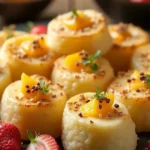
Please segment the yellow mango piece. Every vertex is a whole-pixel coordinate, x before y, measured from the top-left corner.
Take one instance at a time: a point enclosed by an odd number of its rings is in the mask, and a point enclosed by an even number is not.
[[[112,94],[106,93],[105,97],[109,99],[111,101],[108,103],[105,101],[103,101],[101,105],[102,105],[102,109],[100,109],[100,113],[104,116],[106,116],[108,112],[111,112],[113,103],[114,103],[114,95]]]
[[[69,18],[69,19],[63,21],[64,25],[71,30],[78,30],[83,29],[90,26],[92,23],[90,18],[86,16],[83,12],[77,12],[77,16],[73,18]]]
[[[80,63],[82,59],[82,57],[79,53],[76,53],[69,55],[65,58],[65,63],[64,61],[65,67],[66,67],[70,70],[72,71],[79,72],[80,72],[83,67],[84,69],[84,66]]]
[[[83,107],[82,105],[80,109],[82,114],[84,115],[82,116],[95,117],[99,117],[99,111],[100,113],[99,108],[99,101],[95,99],[92,99],[91,101],[86,104],[83,105]]]
[[[90,102],[87,103],[82,106],[81,106],[80,110],[83,115],[83,116],[94,117],[96,118],[100,116],[101,114],[103,117],[107,115],[107,113],[112,111],[112,105],[114,101],[114,95],[112,94],[106,94],[106,99],[107,97],[110,101],[108,104],[106,101],[102,101],[102,103],[100,103],[100,101],[95,98],[91,99]],[[100,107],[101,104],[101,109]]]
[[[25,97],[30,99],[31,97],[33,100],[34,101],[39,101],[41,99],[46,99],[50,96],[48,94],[44,94],[40,91],[36,90],[38,91],[34,90],[36,91],[32,92],[32,88],[33,86],[37,86],[37,82],[38,84],[39,80],[34,79],[30,77],[24,73],[21,75],[21,82],[22,82],[20,90],[21,90],[21,92]],[[28,90],[31,92],[26,91]]]
[[[131,81],[133,82],[129,83],[128,82],[129,87],[133,90],[136,90],[145,86],[144,82],[143,84],[142,81],[140,79],[140,72],[138,71],[133,71],[135,72],[131,75],[131,79],[135,79]]]
[[[22,45],[21,45],[25,53],[30,57],[36,57],[34,58],[39,57],[40,57],[44,55],[48,52],[48,46],[47,48],[46,43],[44,39],[45,38],[39,38],[38,40],[32,41],[27,41],[22,43]]]
[[[117,31],[115,30],[117,29],[112,29],[111,34],[113,38],[116,43],[119,43],[131,37],[131,35],[128,31],[120,33]]]
[[[21,83],[22,81],[21,87],[21,91],[25,97],[29,98],[33,96],[33,93],[29,92],[31,93],[29,93],[26,91],[29,90],[31,91],[31,88],[37,84],[38,82],[38,81],[30,77],[24,73],[22,73],[21,78]],[[35,96],[35,91],[34,94]]]

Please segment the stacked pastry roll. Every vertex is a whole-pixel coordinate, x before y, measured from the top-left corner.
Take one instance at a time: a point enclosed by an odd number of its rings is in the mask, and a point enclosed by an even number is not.
[[[56,138],[60,136],[61,134],[61,125],[62,115],[67,98],[61,86],[57,84],[54,84],[49,81],[44,77],[36,75],[30,77],[25,74],[22,74],[21,80],[14,82],[8,86],[5,90],[2,98],[1,107],[1,119],[2,123],[9,123],[13,124],[18,127],[20,131],[22,140],[28,140],[27,131],[28,129],[31,133],[32,132],[36,131],[37,133],[44,134],[49,134]]]
[[[97,92],[95,93],[85,93],[77,95],[68,100],[63,114],[63,128],[62,139],[65,150],[80,150],[78,149],[87,150],[135,150],[136,146],[137,138],[135,131],[135,126],[130,117],[127,110],[123,105],[119,103],[114,101],[115,99],[113,94],[103,92],[101,93]]]
[[[25,36],[21,36],[13,38],[12,38],[6,41],[1,50],[0,56],[2,60],[4,60],[9,66],[11,70],[12,74],[13,80],[19,80],[22,73],[24,72],[30,75],[37,74],[42,75],[46,77],[49,77],[50,75],[51,69],[53,65],[54,60],[54,55],[52,51],[49,48],[46,43],[45,36],[27,35],[23,35]]]
[[[130,67],[131,58],[133,53],[138,47],[147,43],[148,43],[148,33],[139,27],[135,26],[131,24],[127,24],[119,23],[120,24],[110,25],[109,26],[109,31],[113,39],[113,46],[106,55],[106,57],[109,61],[113,68],[116,73],[119,71],[127,71]]]
[[[72,11],[62,15],[60,15],[52,20],[48,25],[48,42],[52,49],[58,54],[69,54],[73,53],[86,49],[89,53],[93,53],[99,49],[101,49],[102,53],[103,54],[107,52],[110,48],[112,45],[112,40],[108,31],[106,20],[103,14],[95,11],[93,10],[77,10],[79,11],[74,10]]]
[[[150,100],[149,102],[150,94],[150,74],[146,72],[134,71],[130,71],[126,73],[121,73],[117,79],[111,84],[108,90],[108,91],[116,94],[120,96],[121,98],[120,102],[124,104],[127,108],[130,114],[132,119],[134,122],[136,126],[136,131],[139,132],[149,132],[150,130]]]
[[[81,52],[76,53],[66,56],[61,57],[56,60],[54,64],[54,67],[52,73],[52,81],[60,84],[63,85],[65,91],[68,97],[68,98],[80,93],[87,92],[94,92],[97,86],[98,88],[98,85],[101,89],[105,89],[108,84],[113,80],[114,76],[113,70],[108,61],[100,56],[101,51],[98,51],[94,54],[90,55],[85,51],[81,51]]]

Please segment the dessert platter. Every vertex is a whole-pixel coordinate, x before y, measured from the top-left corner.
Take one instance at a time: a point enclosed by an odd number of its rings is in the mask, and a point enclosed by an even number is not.
[[[29,32],[15,30],[12,25],[3,29],[0,33],[0,96],[1,100],[0,104],[0,117],[1,121],[0,126],[0,150],[75,150],[141,150],[145,149],[150,150],[150,133],[150,63],[150,50],[149,37],[148,33],[141,28],[134,25],[121,23],[108,25],[105,16],[101,13],[94,10],[74,10],[58,16],[50,21],[47,26],[39,25],[34,26]]]

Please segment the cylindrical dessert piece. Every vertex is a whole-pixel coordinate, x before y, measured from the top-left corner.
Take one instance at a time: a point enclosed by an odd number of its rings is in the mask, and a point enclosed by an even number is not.
[[[28,140],[27,131],[34,132],[42,134],[49,134],[56,138],[57,136],[58,138],[61,134],[61,126],[62,116],[65,105],[67,99],[65,94],[63,91],[62,87],[60,85],[54,84],[44,78],[45,77],[39,76],[34,76],[30,77],[23,73],[22,78],[22,79],[11,84],[6,88],[2,98],[1,109],[1,119],[2,123],[11,123],[18,127],[20,131],[22,140]]]
[[[121,98],[120,102],[124,104],[127,108],[130,114],[132,119],[134,122],[136,126],[136,131],[139,132],[150,132],[150,90],[150,74],[145,72],[134,71],[130,71],[126,73],[121,73],[117,79],[111,84],[108,90],[108,91],[116,94],[120,96]]]
[[[137,49],[133,54],[131,62],[131,68],[137,70],[150,72],[150,62],[149,64],[150,60],[150,44],[149,44],[142,46]]]
[[[24,35],[24,36],[15,37],[10,39],[6,41],[1,50],[0,56],[2,60],[3,60],[8,63],[9,67],[10,67],[13,79],[14,80],[19,80],[22,73],[24,72],[30,75],[37,74],[42,75],[48,77],[50,76],[51,69],[53,65],[54,59],[54,55],[52,51],[50,50],[46,44],[45,36],[28,35]]]
[[[1,98],[1,97],[6,87],[12,82],[12,78],[11,75],[10,70],[7,64],[6,64],[2,61],[0,59],[0,100]]]
[[[50,46],[56,53],[60,55],[63,54],[69,54],[77,52],[83,50],[81,49],[86,49],[89,53],[93,53],[97,51],[99,48],[102,52],[102,54],[107,53],[107,52],[110,48],[112,45],[112,40],[110,35],[108,31],[106,20],[103,14],[95,11],[93,10],[71,10],[73,11],[62,15],[60,15],[52,20],[48,25],[48,42]]]
[[[130,65],[131,58],[133,53],[138,47],[147,43],[148,43],[148,33],[147,33],[142,29],[139,27],[135,26],[131,24],[127,24],[119,23],[121,24],[111,25],[109,26],[109,30],[111,35],[113,39],[113,46],[106,55],[106,59],[107,58],[114,69],[115,73],[116,73],[119,71],[126,71],[129,69]]]
[[[3,27],[5,28],[1,31],[0,32],[0,49],[4,43],[7,39],[9,39],[13,37],[21,36],[28,33],[25,32],[16,30],[15,29],[15,25],[11,25],[7,27]]]
[[[97,91],[96,93],[86,93],[77,95],[68,100],[63,114],[63,128],[62,139],[63,145],[65,150],[80,150],[78,149],[87,150],[135,150],[136,146],[137,138],[135,131],[135,125],[132,121],[128,113],[126,107],[121,104],[117,102],[117,103],[113,100],[115,99],[113,94]]]
[[[97,86],[98,88],[98,85],[101,89],[105,89],[114,77],[113,69],[112,68],[106,59],[100,57],[100,51],[97,51],[95,54],[91,55],[84,51],[83,51],[76,53],[66,56],[61,57],[56,60],[54,64],[54,67],[52,73],[52,81],[60,84],[64,86],[64,89],[68,97],[69,98],[77,94],[85,92],[94,92]]]

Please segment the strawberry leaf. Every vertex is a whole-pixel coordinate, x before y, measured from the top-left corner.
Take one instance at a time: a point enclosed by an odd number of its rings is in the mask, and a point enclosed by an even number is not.
[[[28,129],[27,132],[29,139],[31,143],[35,143],[36,142],[35,138]]]

